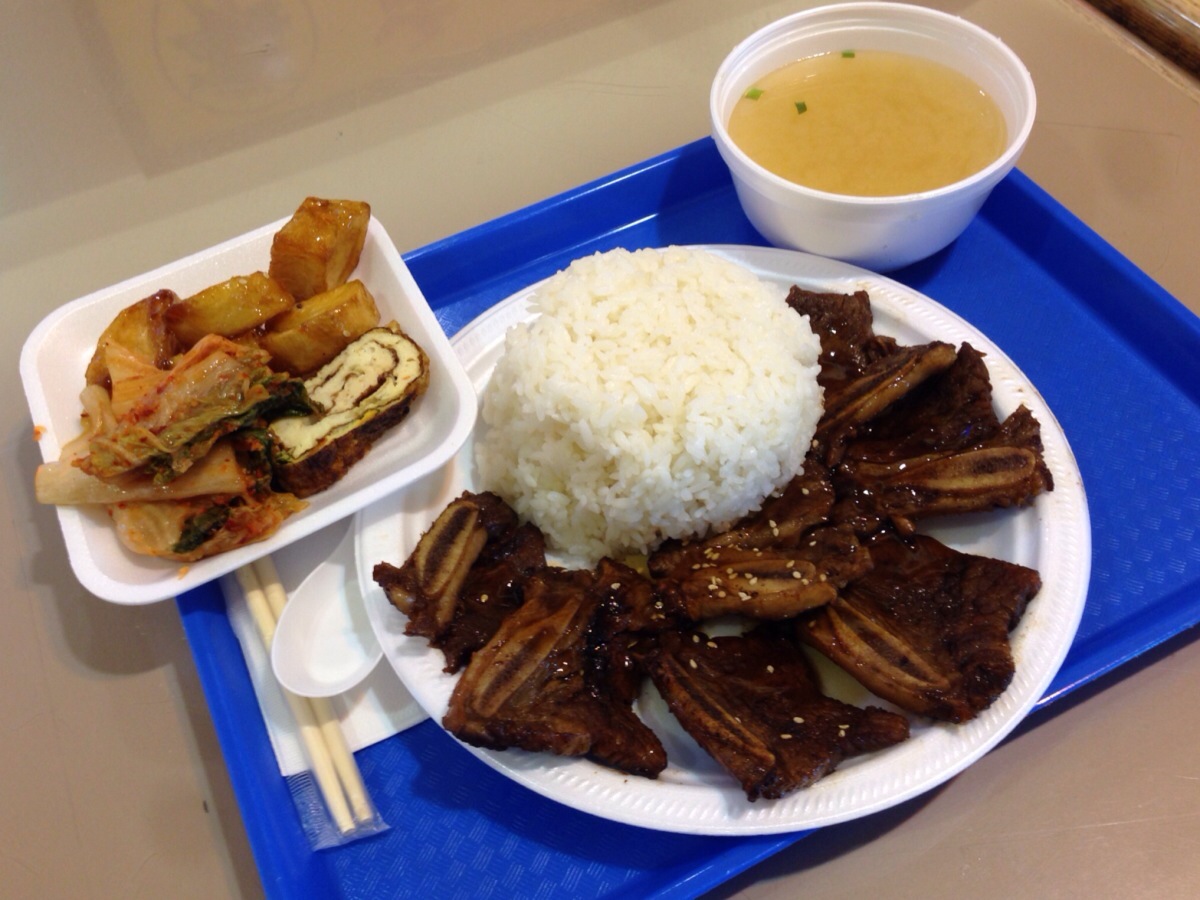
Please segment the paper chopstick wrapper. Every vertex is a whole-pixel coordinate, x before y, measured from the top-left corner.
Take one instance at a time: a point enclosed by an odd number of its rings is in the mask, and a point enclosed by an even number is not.
[[[222,578],[221,582],[231,626],[238,638],[281,773],[287,777],[307,769],[302,746],[281,688],[274,677],[269,657],[262,645],[234,574]],[[384,660],[360,686],[329,701],[340,721],[347,744],[353,752],[401,732],[427,717]]]
[[[386,829],[370,800],[351,752],[394,734],[425,716],[391,671],[380,665],[362,687],[341,698],[302,698],[280,687],[270,667],[269,650],[276,622],[287,598],[273,563],[269,557],[224,578],[222,584],[233,629],[241,644],[281,772],[286,776],[304,827],[315,848],[333,846]]]

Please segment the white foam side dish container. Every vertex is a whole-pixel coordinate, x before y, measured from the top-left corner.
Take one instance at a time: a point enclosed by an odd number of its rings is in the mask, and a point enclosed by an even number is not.
[[[439,468],[457,452],[473,428],[478,404],[473,387],[436,318],[384,227],[372,216],[361,258],[352,277],[361,279],[376,300],[383,324],[393,320],[426,351],[430,361],[430,386],[400,425],[385,434],[339,483],[309,499],[309,507],[288,519],[269,539],[189,564],[134,554],[123,548],[103,507],[57,507],[57,515],[73,571],[82,585],[96,596],[118,604],[143,604],[163,600],[215,579],[352,514],[364,506]],[[121,309],[163,288],[185,297],[234,276],[268,269],[271,241],[287,217],[213,247],[66,304],[43,319],[22,345],[20,372],[43,460],[57,460],[62,446],[80,433],[80,394],[85,385],[85,370],[101,333]]]

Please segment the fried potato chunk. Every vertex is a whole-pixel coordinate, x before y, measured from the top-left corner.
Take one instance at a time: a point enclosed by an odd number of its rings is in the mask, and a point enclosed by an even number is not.
[[[270,353],[272,368],[299,376],[311,373],[334,358],[353,341],[380,323],[380,314],[374,298],[362,282],[355,280],[305,300],[270,322],[257,344]]]
[[[274,237],[270,257],[269,274],[300,302],[345,283],[357,265],[365,240],[370,217],[370,205],[364,201],[333,200],[308,197]]]
[[[179,342],[168,326],[167,312],[179,299],[171,290],[161,290],[124,308],[105,329],[98,340],[94,354],[87,367],[85,375],[86,383],[108,388],[111,384],[107,351],[110,345],[118,345],[144,362],[158,368],[167,368],[172,357],[179,351]]]
[[[195,294],[172,304],[166,313],[168,325],[184,348],[189,348],[207,334],[215,334],[229,338],[234,338],[295,307],[295,300],[280,284],[260,270],[249,275],[238,275],[203,289]]]

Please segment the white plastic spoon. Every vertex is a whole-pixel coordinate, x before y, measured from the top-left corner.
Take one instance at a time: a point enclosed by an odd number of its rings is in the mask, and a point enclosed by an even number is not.
[[[369,675],[382,657],[382,650],[372,630],[356,575],[353,529],[346,526],[337,546],[289,594],[288,602],[279,618],[271,648],[271,664],[276,677],[282,686],[296,694],[307,697],[331,697],[354,688]]]

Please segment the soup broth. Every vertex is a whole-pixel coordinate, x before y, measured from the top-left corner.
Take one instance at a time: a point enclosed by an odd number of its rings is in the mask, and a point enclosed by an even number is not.
[[[763,76],[736,104],[727,128],[733,141],[753,160],[781,177],[802,185],[834,193],[871,196],[890,196],[929,190],[950,184],[985,168],[1003,152],[1007,139],[1006,123],[997,105],[973,80],[946,66],[910,55],[886,51],[850,51],[803,58]]]

